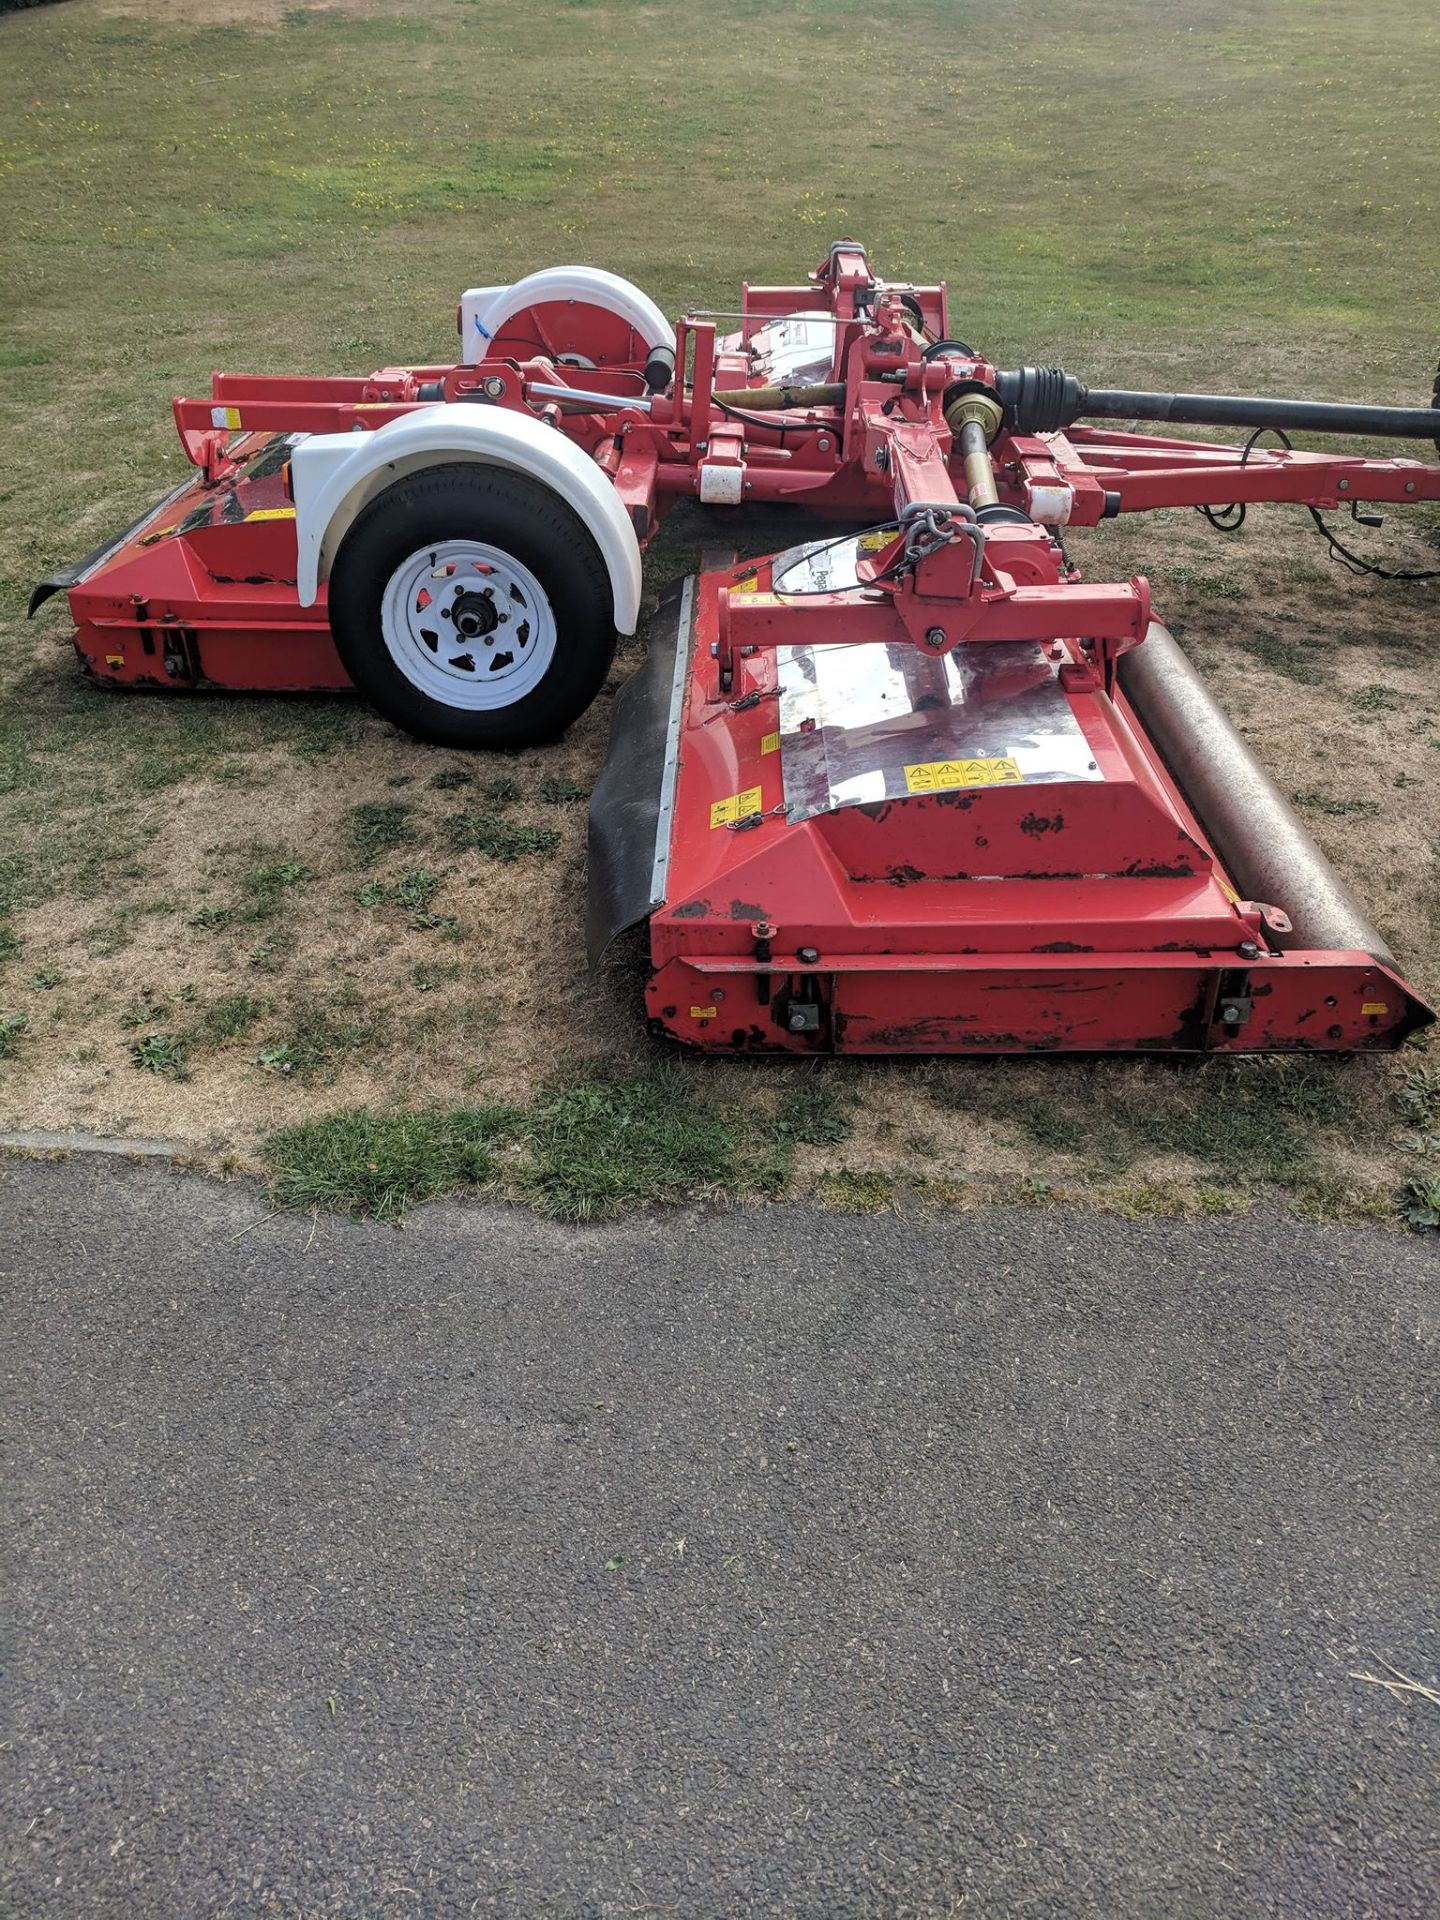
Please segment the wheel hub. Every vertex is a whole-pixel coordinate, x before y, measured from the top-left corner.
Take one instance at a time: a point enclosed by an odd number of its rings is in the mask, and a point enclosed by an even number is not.
[[[491,590],[487,589],[479,592],[464,590],[458,592],[452,606],[446,609],[458,633],[467,638],[485,637],[493,632],[503,617],[497,613]]]

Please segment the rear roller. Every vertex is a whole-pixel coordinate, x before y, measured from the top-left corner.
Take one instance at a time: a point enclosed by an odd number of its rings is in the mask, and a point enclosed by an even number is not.
[[[610,666],[615,642],[613,599],[605,564],[581,521],[552,490],[516,474],[471,463],[433,467],[393,484],[367,506],[346,535],[331,575],[329,613],[336,644],[347,673],[388,720],[423,740],[460,748],[519,748],[553,739],[591,704]]]

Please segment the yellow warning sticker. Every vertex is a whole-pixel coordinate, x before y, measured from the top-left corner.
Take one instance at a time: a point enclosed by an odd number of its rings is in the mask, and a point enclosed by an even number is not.
[[[234,406],[216,406],[211,409],[212,428],[236,430],[241,427],[240,410]]]
[[[710,811],[710,825],[712,829],[733,824],[761,810],[761,787],[756,786],[714,802]]]
[[[763,736],[760,745],[761,754],[766,755],[778,751],[780,746],[780,735],[779,730],[770,732]]]
[[[717,1009],[714,1005],[705,1006],[691,1005],[690,1010],[690,1018],[700,1020],[706,1020],[716,1017]]]
[[[904,769],[908,793],[921,794],[963,788],[1022,783],[1022,776],[1016,760],[1008,756],[987,758],[959,759],[907,765]]]
[[[758,576],[753,575],[730,586],[729,591],[731,597],[754,594],[758,592]]]
[[[247,514],[246,522],[292,520],[296,517],[296,508],[290,507],[267,509],[257,509]]]
[[[126,657],[122,654],[112,654],[105,655],[105,662],[107,666],[114,668],[120,668],[124,666]]]
[[[875,530],[860,535],[857,542],[859,549],[868,552],[879,551],[890,545],[897,537],[897,529],[892,528],[888,530]]]
[[[1361,1012],[1363,1016],[1383,1016],[1389,1012],[1387,1003],[1372,1002],[1362,1003]]]

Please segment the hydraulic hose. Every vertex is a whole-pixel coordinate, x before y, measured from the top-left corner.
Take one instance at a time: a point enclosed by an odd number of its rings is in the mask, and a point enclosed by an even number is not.
[[[836,407],[844,404],[847,389],[843,382],[794,386],[761,386],[731,390],[715,390],[713,397],[721,405],[753,411],[780,411],[808,407]]]

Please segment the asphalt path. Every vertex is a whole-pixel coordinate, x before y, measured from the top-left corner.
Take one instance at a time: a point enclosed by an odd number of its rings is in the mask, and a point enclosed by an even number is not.
[[[1354,1676],[1440,1681],[1435,1392],[1440,1269],[1432,1242],[1263,1214],[1235,1220],[1126,1222],[1054,1209],[844,1218],[798,1205],[661,1216],[580,1232],[500,1209],[431,1207],[403,1230],[266,1214],[255,1190],[107,1160],[0,1161],[8,1498],[4,1913],[11,1917],[282,1916],[288,1920],[421,1916],[1297,1915],[1433,1916],[1440,1908],[1440,1704]]]

